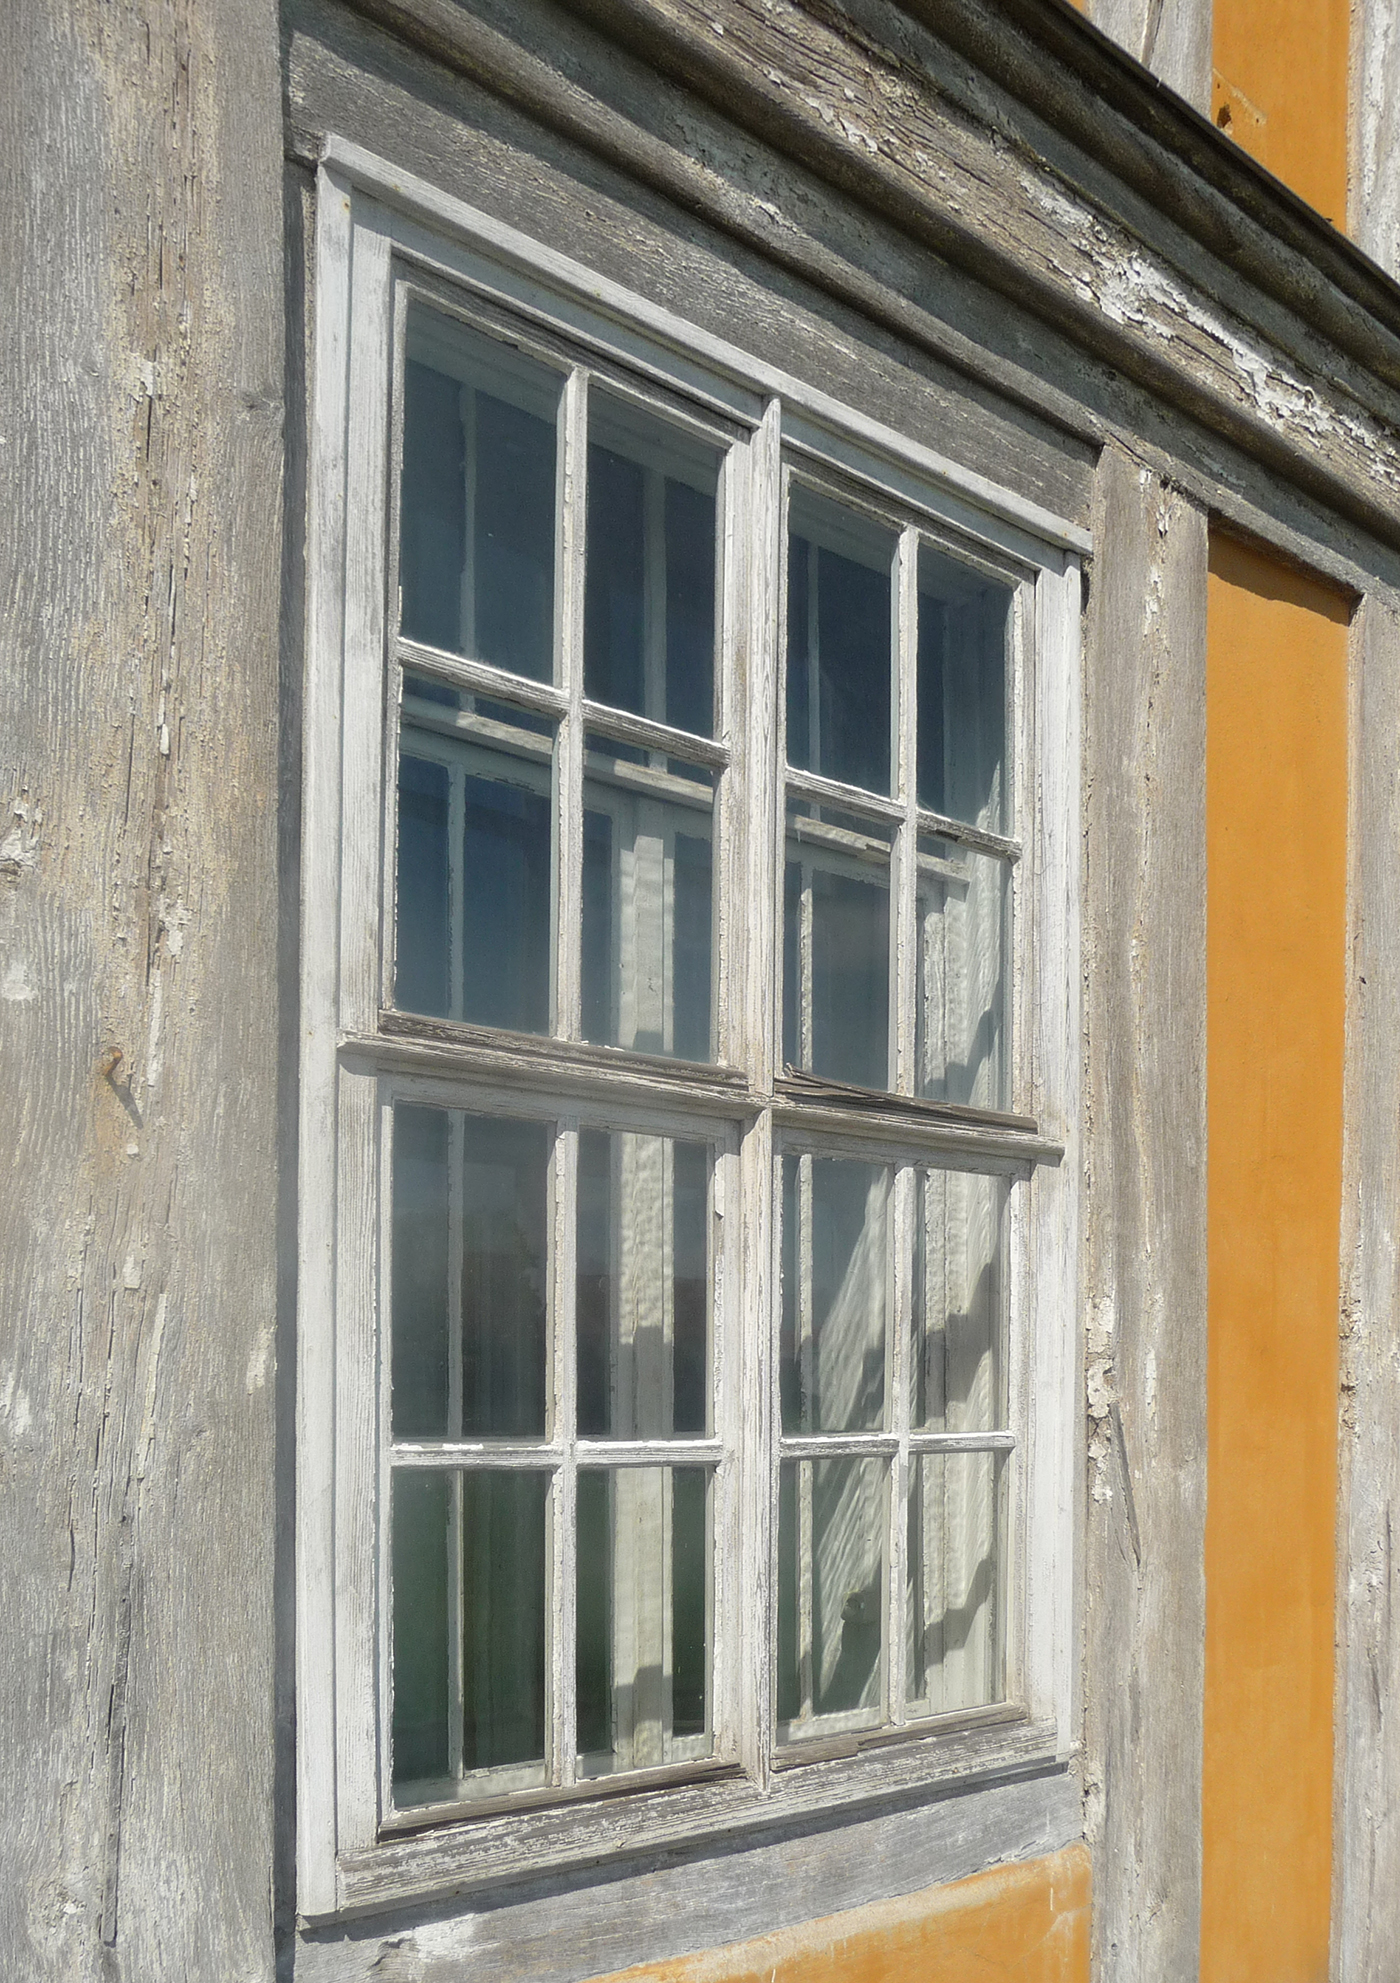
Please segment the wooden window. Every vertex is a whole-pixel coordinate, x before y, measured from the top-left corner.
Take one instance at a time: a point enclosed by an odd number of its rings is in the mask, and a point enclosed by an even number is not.
[[[307,709],[299,1477],[301,1846],[307,1914],[589,1855],[602,1828],[642,1845],[859,1799],[1069,1741],[1072,1408],[1076,936],[1076,535],[843,410],[423,188],[376,180],[374,162],[346,149],[321,175]]]

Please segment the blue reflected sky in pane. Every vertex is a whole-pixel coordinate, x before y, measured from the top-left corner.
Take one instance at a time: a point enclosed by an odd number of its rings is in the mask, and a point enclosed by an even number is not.
[[[853,510],[794,483],[789,508],[787,631],[787,757],[790,764],[883,795],[891,791],[892,575],[897,535]]]
[[[543,681],[553,677],[557,418],[563,377],[506,345],[420,307],[411,311],[404,385],[400,565],[403,633],[411,638]]]
[[[705,737],[713,733],[718,450],[595,386],[589,400],[589,474],[584,647],[585,693],[589,698]]]

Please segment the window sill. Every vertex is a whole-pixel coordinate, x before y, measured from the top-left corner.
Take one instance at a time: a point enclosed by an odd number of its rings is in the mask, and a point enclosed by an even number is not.
[[[584,1802],[497,1814],[386,1838],[370,1848],[342,1855],[338,1864],[339,1907],[333,1912],[306,1917],[307,1924],[380,1910],[407,1901],[487,1889],[521,1878],[554,1874],[771,1831],[838,1813],[875,1813],[998,1782],[1042,1774],[1064,1763],[1052,1721],[1028,1719],[1013,1707],[989,1709],[972,1726],[963,1715],[955,1727],[920,1735],[849,1738],[786,1750],[766,1792],[745,1776],[599,1795]]]

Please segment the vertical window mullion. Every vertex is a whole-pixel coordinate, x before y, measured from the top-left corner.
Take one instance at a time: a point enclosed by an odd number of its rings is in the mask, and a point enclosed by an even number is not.
[[[806,596],[807,699],[808,715],[807,764],[814,767],[823,765],[820,713],[821,709],[820,680],[821,650],[819,597],[820,553],[815,541],[806,545],[807,573]]]
[[[558,684],[567,698],[567,708],[559,726],[556,763],[556,870],[553,962],[555,1036],[572,1041],[581,1038],[583,817],[583,672],[587,467],[587,375],[580,367],[570,374],[562,396],[559,459],[556,563],[558,572],[557,643]]]
[[[552,1383],[551,1418],[545,1430],[561,1456],[553,1480],[549,1558],[550,1589],[548,1602],[549,1780],[556,1785],[570,1786],[577,1777],[576,1692],[577,1490],[576,1448],[577,1414],[576,1296],[578,1123],[575,1118],[558,1124],[551,1167],[553,1266],[550,1306],[551,1325],[550,1368]]]
[[[463,1346],[462,1275],[464,1263],[465,1150],[465,1115],[456,1109],[448,1114],[447,1241],[448,1403],[448,1437],[460,1439],[463,1432]],[[465,1604],[468,1595],[464,1587],[464,1486],[462,1470],[454,1469],[449,1477],[447,1567],[449,1654],[447,1754],[450,1773],[458,1778],[463,1769],[466,1675],[464,1665]]]
[[[895,1092],[912,1095],[917,1089],[918,909],[917,763],[918,533],[911,525],[902,531],[895,562],[892,637],[895,796],[903,805],[903,816],[896,830],[891,873],[891,1081]],[[892,1297],[890,1305],[888,1424],[900,1441],[888,1477],[887,1719],[898,1727],[907,1719],[907,1573],[909,1478],[909,1360],[913,1307],[913,1275],[916,1172],[903,1165],[895,1175],[892,1212]]]
[[[459,396],[463,436],[463,480],[464,550],[460,596],[460,634],[462,651],[470,657],[477,658],[476,615],[476,589],[477,425],[476,414],[476,390],[463,384]]]
[[[910,527],[902,531],[895,563],[893,628],[895,796],[903,806],[903,816],[896,829],[892,854],[891,940],[894,954],[891,975],[891,1085],[896,1093],[911,1095],[916,1091],[917,921],[917,694],[918,534]]]
[[[890,1467],[887,1628],[889,1635],[887,1666],[887,1720],[899,1727],[907,1720],[908,1580],[908,1548],[910,1372],[913,1308],[914,1221],[917,1215],[917,1172],[906,1164],[895,1175],[892,1214],[893,1241],[892,1262],[891,1340],[889,1362],[889,1424],[899,1443]]]
[[[378,1170],[378,1300],[383,1348],[378,1361],[377,1417],[380,1554],[379,1558],[377,1652],[379,1680],[378,1718],[380,1733],[378,1756],[380,1817],[393,1809],[393,1753],[392,1726],[394,1705],[392,1571],[393,1476],[392,1457],[392,1351],[388,1320],[392,1315],[394,1109],[381,1088],[378,1099],[377,1148]]]
[[[815,1391],[813,1180],[813,1156],[804,1152],[798,1161],[797,1222],[796,1246],[792,1250],[797,1280],[796,1346],[800,1394],[809,1420]],[[814,1545],[813,1465],[807,1461],[799,1463],[795,1501],[797,1566],[797,1632],[800,1714],[805,1720],[815,1711],[813,1592]],[[812,1430],[812,1423],[802,1423],[798,1429]]]
[[[797,1050],[799,1067],[809,1071],[814,1065],[814,963],[813,959],[814,889],[814,864],[804,857],[799,866],[800,886],[798,917],[798,936],[795,961],[797,976]]]
[[[448,876],[448,1011],[451,1018],[460,1020],[466,1016],[465,943],[466,899],[465,845],[466,825],[466,779],[461,763],[455,760],[449,767],[448,836],[447,860]]]
[[[741,975],[735,975],[735,1057],[756,1092],[769,1094],[781,1053],[777,939],[782,913],[783,792],[779,753],[785,582],[780,403],[773,399],[744,451],[740,504],[726,500],[726,541],[747,585],[742,616],[736,615],[734,648],[726,644],[726,666],[741,640],[744,664],[724,688],[725,705],[734,714],[735,758],[729,773],[742,832],[734,835],[733,925]],[[739,1760],[762,1788],[769,1782],[774,1742],[777,1530],[776,1507],[778,1405],[776,1375],[778,1279],[775,1155],[771,1107],[763,1107],[744,1131],[738,1161],[738,1279],[729,1310],[744,1332],[737,1346],[734,1413],[726,1430],[738,1439],[739,1578],[731,1614],[743,1635],[729,1659]],[[730,516],[745,523],[741,553]]]

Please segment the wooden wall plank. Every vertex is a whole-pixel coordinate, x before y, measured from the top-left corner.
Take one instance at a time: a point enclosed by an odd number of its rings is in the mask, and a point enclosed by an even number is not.
[[[1211,73],[1212,0],[1179,0],[1167,7],[1162,0],[1092,0],[1085,8],[1095,24],[1197,110],[1208,111],[1210,102]]]
[[[7,1173],[0,1199],[0,1459],[6,1502],[6,1601],[0,1625],[0,1730],[8,1801],[0,1855],[0,1947],[8,1973],[88,1980],[271,1976],[273,1513],[277,1042],[277,736],[282,290],[277,18],[273,2],[39,0],[4,15],[0,142],[13,168],[3,215],[7,423],[1,455],[4,720],[0,730],[0,1133]]]
[[[1351,13],[1350,126],[1350,186],[1348,229],[1361,248],[1393,276],[1400,272],[1400,148],[1395,141],[1395,107],[1400,86],[1400,16],[1391,0],[1353,0]]]
[[[1087,1277],[1089,1484],[1087,1529],[1086,1776],[1088,1835],[1095,1851],[1094,1947],[1098,1975],[1124,1983],[1194,1975],[1199,1934],[1201,1711],[1204,1618],[1205,1410],[1205,516],[1125,453],[1108,448],[1100,467],[1086,668],[1087,906]]]
[[[1400,1942],[1400,1712],[1400,1636],[1395,1613],[1395,1542],[1400,1523],[1400,1266],[1395,1210],[1400,1203],[1400,1065],[1400,965],[1395,954],[1400,922],[1400,602],[1379,593],[1364,603],[1353,626],[1351,658],[1351,873],[1347,962],[1348,998],[1343,1180],[1338,1659],[1333,1870],[1333,1958],[1336,1983],[1366,1983],[1391,1971]]]

